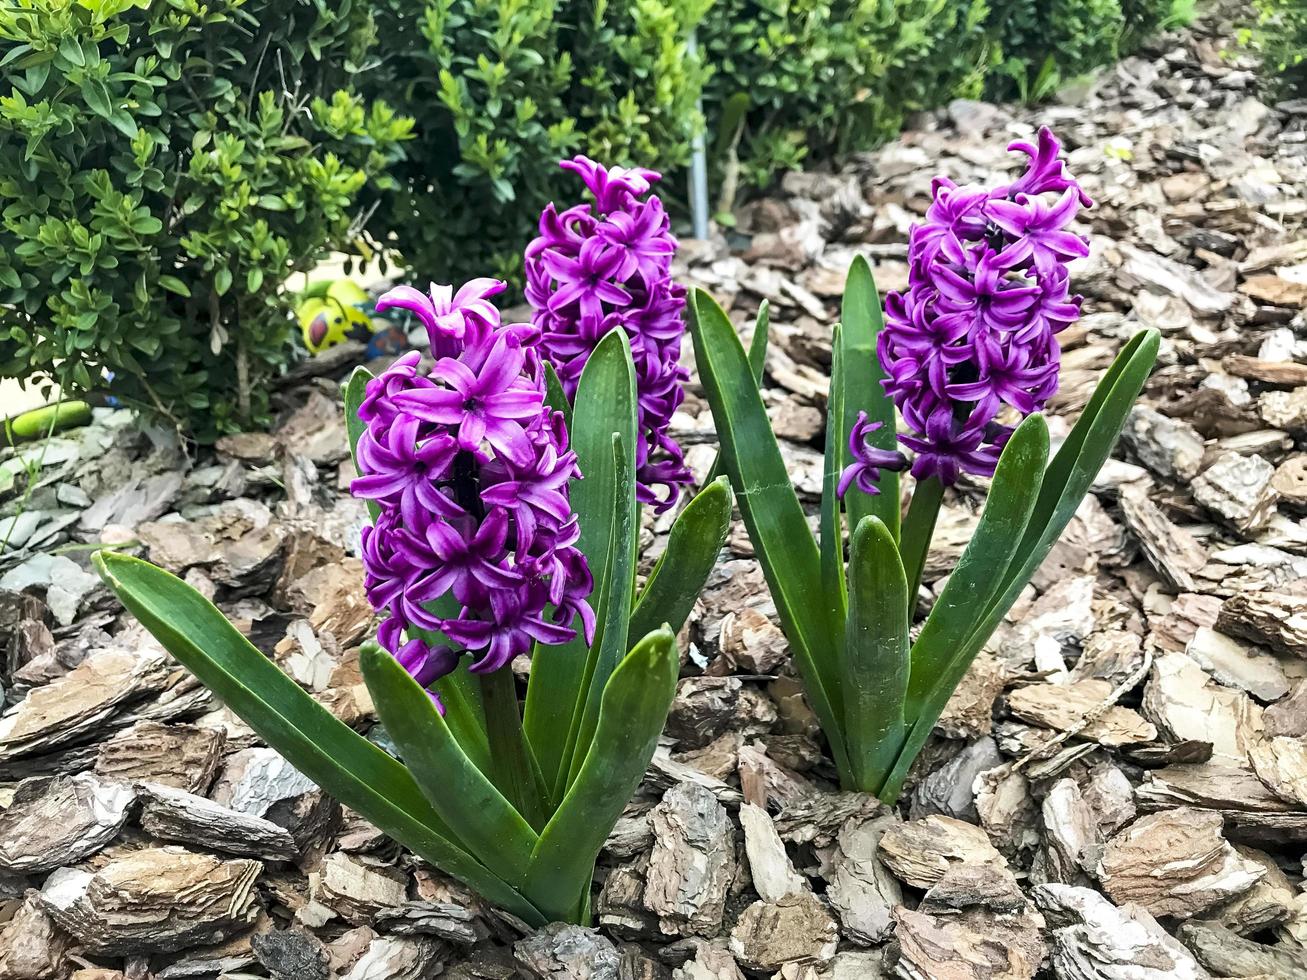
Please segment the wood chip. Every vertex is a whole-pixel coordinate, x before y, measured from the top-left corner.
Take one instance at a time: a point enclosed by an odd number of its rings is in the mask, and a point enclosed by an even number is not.
[[[204,793],[212,784],[226,739],[223,731],[182,724],[167,725],[143,720],[119,733],[99,746],[95,767],[100,774],[125,781],[146,780],[192,793]]]
[[[646,907],[660,917],[660,926],[665,933],[713,935],[721,926],[727,892],[736,870],[734,829],[723,806],[706,789],[692,784],[681,784],[668,791],[650,816],[656,841],[651,854],[644,897]]]
[[[831,863],[826,895],[841,921],[844,935],[855,942],[868,945],[886,940],[892,927],[891,910],[903,901],[902,891],[898,881],[878,858],[880,841],[886,830],[895,825],[895,820],[887,815],[868,820],[850,820],[841,831]]]
[[[1243,355],[1234,354],[1223,358],[1221,364],[1225,371],[1235,376],[1277,385],[1294,386],[1307,385],[1307,365],[1289,361],[1269,361]]]
[[[240,856],[258,857],[270,860],[292,860],[300,851],[290,833],[282,827],[265,819],[236,811],[207,799],[162,784],[145,783],[140,787],[144,803],[140,816],[141,827],[159,839]]]
[[[1307,965],[1301,955],[1282,948],[1269,947],[1243,938],[1219,925],[1195,922],[1183,923],[1176,935],[1214,975],[1225,977],[1264,977],[1279,980],[1307,980]]]
[[[1263,650],[1253,648],[1221,632],[1204,627],[1197,630],[1184,652],[1218,682],[1228,687],[1240,688],[1262,701],[1275,701],[1289,693],[1289,681],[1278,661]]]
[[[1209,980],[1209,976],[1184,946],[1168,934],[1145,909],[1136,905],[1117,908],[1097,892],[1087,888],[1054,883],[1036,885],[1031,891],[1032,897],[1052,928],[1052,964],[1059,980]]]
[[[1019,980],[1032,980],[1045,956],[1045,945],[1038,931],[1043,919],[1035,915],[996,915],[981,909],[961,916],[936,916],[899,907],[894,913],[899,960],[895,967],[896,976],[912,980]]]
[[[1165,653],[1156,658],[1143,696],[1142,711],[1162,731],[1175,741],[1193,740],[1211,742],[1214,753],[1228,764],[1241,765],[1245,763],[1249,746],[1259,737],[1262,726],[1261,709],[1242,692],[1216,685],[1195,661],[1183,654]]]
[[[1118,903],[1134,902],[1155,915],[1189,918],[1248,890],[1266,871],[1259,865],[1240,856],[1221,834],[1222,820],[1216,813],[1183,807],[1142,817],[1107,842],[1097,872],[1108,895]]]
[[[1276,651],[1307,658],[1307,596],[1273,592],[1240,593],[1231,597],[1223,604],[1216,626],[1226,632],[1267,646]]]
[[[993,864],[1005,867],[1005,861],[981,828],[949,817],[933,815],[921,819],[893,825],[885,829],[880,842],[879,857],[896,877],[910,886],[924,889],[936,884],[949,868],[958,864]]]
[[[1148,496],[1143,488],[1132,485],[1122,489],[1120,496],[1121,511],[1126,525],[1139,543],[1146,558],[1155,570],[1181,592],[1192,591],[1195,587],[1193,575],[1207,564],[1208,554],[1192,534],[1171,522]]]
[[[134,652],[112,649],[90,656],[64,677],[35,690],[0,720],[0,761],[48,751],[101,730],[126,703],[160,692],[167,681],[170,670],[165,654],[158,647]]]
[[[21,784],[10,807],[0,814],[0,869],[21,874],[36,874],[75,863],[105,847],[120,832],[136,794],[128,784],[103,780],[90,772],[69,777],[61,776],[49,781],[34,779]]]
[[[1078,734],[1107,746],[1118,746],[1151,742],[1157,738],[1157,729],[1132,709],[1114,705],[1100,712],[1113,693],[1113,684],[1093,678],[1064,684],[1038,684],[1016,689],[1008,694],[1008,707],[1014,715],[1033,724],[1059,731],[1073,729],[1095,712],[1099,712]]]
[[[751,878],[755,889],[764,902],[775,903],[788,896],[807,889],[806,882],[796,873],[770,817],[762,808],[746,803],[741,806],[739,813]]]
[[[612,942],[596,930],[563,923],[554,923],[513,944],[514,958],[527,976],[539,980],[618,980],[620,956]]]
[[[1277,497],[1271,485],[1274,469],[1270,463],[1258,456],[1244,456],[1234,452],[1225,452],[1192,481],[1190,489],[1195,500],[1241,532],[1253,532],[1266,527],[1274,513]]]
[[[310,878],[314,900],[330,908],[351,924],[360,925],[369,923],[383,910],[402,905],[406,897],[406,883],[403,875],[391,867],[371,863],[352,855],[336,852],[327,857],[320,870]]]
[[[731,932],[730,949],[737,960],[748,969],[774,971],[789,963],[825,963],[834,957],[839,937],[836,922],[822,901],[808,891],[789,896],[777,903],[755,902],[743,911]]]
[[[1204,439],[1193,427],[1181,419],[1170,418],[1149,407],[1141,405],[1132,408],[1122,433],[1122,439],[1149,470],[1162,478],[1177,482],[1188,482],[1200,472],[1204,456]]]
[[[95,872],[74,868],[61,868],[49,876],[40,894],[41,906],[59,925],[74,935],[88,951],[96,955],[119,956],[143,952],[154,953],[219,942],[253,922],[257,913],[254,884],[262,869],[259,862],[245,859],[225,860],[172,847],[142,849],[115,858]]]

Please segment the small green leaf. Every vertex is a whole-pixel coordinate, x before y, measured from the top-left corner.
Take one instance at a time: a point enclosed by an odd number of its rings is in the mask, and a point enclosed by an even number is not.
[[[360,669],[377,710],[378,716],[424,796],[444,822],[490,871],[511,884],[523,878],[538,837],[522,816],[464,753],[428,694],[391,655],[376,644],[366,644],[360,655]]]
[[[113,113],[113,108],[108,91],[103,82],[97,79],[87,79],[80,85],[80,90],[84,103],[97,115],[108,120]]]
[[[709,484],[688,503],[673,523],[664,553],[659,559],[640,593],[632,611],[628,633],[628,646],[663,624],[668,624],[674,633],[682,628],[715,563],[729,528],[733,500],[728,479],[723,476]]]
[[[844,726],[855,787],[863,792],[876,793],[896,758],[905,736],[904,702],[909,678],[909,626],[905,575],[893,536],[877,516],[866,516],[853,532],[848,573],[849,617],[845,632],[843,658],[845,710]]]
[[[214,288],[219,296],[224,296],[229,289],[232,283],[233,276],[229,267],[224,265],[219,267],[216,271],[214,281]]]
[[[562,802],[540,836],[523,889],[545,914],[557,919],[573,919],[577,907],[587,899],[597,855],[648,768],[675,692],[679,661],[672,632],[665,627],[646,636],[625,656],[604,687],[596,734],[577,775]]]
[[[185,297],[190,297],[191,293],[188,285],[181,279],[173,275],[161,275],[158,280],[160,285],[170,292]]]

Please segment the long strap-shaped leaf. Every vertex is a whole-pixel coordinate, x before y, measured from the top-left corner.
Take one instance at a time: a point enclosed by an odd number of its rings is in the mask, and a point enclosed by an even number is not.
[[[764,299],[760,304],[755,320],[754,330],[750,340],[747,357],[755,385],[761,387],[764,372],[769,339],[770,318],[768,301]],[[704,482],[706,486],[713,482],[723,473],[720,448]]]
[[[598,722],[602,696],[609,678],[628,650],[628,626],[633,598],[636,557],[636,503],[634,493],[634,459],[624,446],[622,437],[615,432],[611,438],[614,464],[615,514],[604,579],[599,585],[595,641],[590,648],[577,700],[571,735],[555,787],[555,799],[560,799],[585,759]]]
[[[1016,556],[1003,576],[1003,588],[977,622],[948,670],[939,678],[935,690],[913,724],[908,740],[881,793],[882,800],[896,799],[913,760],[926,741],[945,704],[979,650],[983,647],[1026,583],[1062,533],[1110,452],[1132,405],[1153,367],[1161,337],[1155,330],[1141,331],[1127,344],[1102,379],[1081,416],[1044,475],[1038,499]]]
[[[594,598],[601,599],[600,586],[607,576],[613,527],[617,520],[613,435],[618,432],[634,466],[636,395],[634,369],[626,336],[619,327],[605,336],[592,352],[579,381],[569,441],[578,458],[583,478],[572,485],[570,501],[580,523],[580,548],[585,555],[596,584]],[[547,788],[566,778],[575,712],[588,693],[582,689],[590,651],[580,634],[574,641],[556,646],[537,645],[533,658],[524,715],[524,729]]]
[[[898,449],[894,405],[881,384],[886,376],[877,355],[877,338],[883,326],[882,308],[870,267],[863,256],[857,255],[849,269],[842,301],[841,322],[842,374],[832,373],[832,385],[842,389],[842,421],[839,434],[844,465],[851,461],[848,446],[848,438],[859,411],[866,411],[871,421],[883,423],[882,428],[871,434],[870,441],[877,448],[892,451]],[[899,535],[900,511],[899,477],[896,471],[883,470],[878,483],[880,495],[849,494],[845,499],[849,528],[857,528],[864,516],[878,516],[897,542]]]
[[[692,295],[690,320],[697,366],[715,421],[724,464],[806,688],[808,698],[829,739],[840,776],[849,776],[837,708],[839,679],[834,672],[835,650],[822,589],[819,551],[794,490],[742,346],[726,314],[707,293],[696,289]]]
[[[360,654],[360,668],[379,717],[423,795],[444,821],[483,864],[499,877],[515,885],[524,874],[538,837],[523,817],[464,753],[429,696],[393,657],[376,644],[368,644]]]
[[[905,735],[904,701],[909,677],[909,640],[905,574],[893,536],[877,516],[868,516],[854,529],[848,571],[849,612],[843,656],[846,742],[857,789],[875,794],[892,766]]]
[[[533,923],[544,924],[544,916],[521,894],[471,855],[429,804],[406,768],[335,718],[247,641],[208,600],[178,578],[142,560],[100,551],[92,557],[103,580],[160,643],[249,726],[299,770],[340,801],[365,816],[379,828],[449,874],[459,878],[493,902]]]
[[[682,510],[671,527],[665,551],[659,559],[640,593],[632,610],[628,633],[628,647],[664,623],[675,633],[683,626],[719,554],[728,530],[733,499],[727,477],[722,476],[705,486]]]
[[[847,614],[843,525],[840,500],[837,495],[838,483],[847,456],[840,423],[844,414],[844,388],[840,381],[844,374],[843,362],[842,325],[836,324],[833,331],[832,360],[832,376],[827,405],[827,423],[823,463],[823,483],[819,523],[819,547],[822,575],[822,588],[828,607],[831,636],[836,644],[842,644]],[[849,498],[860,495],[856,488]]]
[[[679,664],[672,632],[665,628],[650,633],[635,646],[612,674],[604,691],[597,732],[586,758],[561,805],[540,836],[523,889],[544,913],[558,919],[568,918],[588,894],[596,856],[650,762],[675,692]]]
[[[977,529],[933,608],[912,651],[912,668],[907,697],[906,711],[908,722],[915,721],[938,683],[1002,585],[1028,525],[1038,497],[1047,459],[1049,440],[1047,426],[1042,416],[1035,414],[1026,418],[1012,435],[1002,452]]]
[[[446,722],[468,754],[482,770],[486,771],[489,764],[489,750],[484,716],[476,688],[467,671],[456,671],[436,681],[433,685],[446,708]],[[359,417],[359,409],[366,394],[366,385],[374,377],[365,367],[359,366],[351,374],[344,391],[345,418],[355,472],[360,472],[357,460],[357,446],[366,425]],[[457,615],[460,607],[450,594],[428,605],[432,612],[447,618]],[[410,628],[410,633],[423,638],[431,645],[444,644],[454,646],[442,634]],[[366,503],[371,520],[375,522],[380,511],[376,502],[369,499]]]

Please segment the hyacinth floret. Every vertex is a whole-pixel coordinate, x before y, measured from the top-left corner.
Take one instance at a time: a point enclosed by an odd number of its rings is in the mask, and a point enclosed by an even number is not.
[[[671,280],[670,268],[676,245],[663,204],[656,195],[646,196],[660,174],[643,168],[604,167],[583,156],[561,162],[561,167],[578,175],[594,198],[593,204],[579,204],[561,212],[551,203],[540,216],[539,235],[525,250],[526,297],[533,309],[533,324],[540,330],[540,354],[552,364],[569,399],[574,398],[583,367],[600,340],[616,326],[628,335],[636,371],[637,405],[637,498],[661,511],[671,507],[692,479],[678,443],[668,434],[672,416],[683,400],[688,371],[679,362],[684,332],[685,289]]]
[[[1093,203],[1066,170],[1059,143],[1048,128],[1041,128],[1035,143],[1015,141],[1007,148],[1028,156],[1027,171],[1010,185],[989,189],[958,185],[943,177],[936,178],[926,219],[909,232],[909,288],[885,297],[885,326],[878,337],[878,357],[887,377],[883,383],[911,431],[900,434],[900,444],[913,452],[912,473],[919,479],[935,477],[948,486],[963,473],[990,476],[1013,427],[999,420],[1006,408],[1024,416],[1040,410],[1057,388],[1061,352],[1055,335],[1080,316],[1081,297],[1070,295],[1068,263],[1088,254],[1088,239],[1068,229],[1080,209]]]
[[[503,282],[479,278],[458,289],[433,284],[427,294],[409,286],[397,286],[378,300],[377,309],[400,308],[412,312],[427,328],[434,365],[425,371],[419,351],[408,352],[369,382],[358,415],[365,425],[356,449],[360,474],[351,485],[353,495],[375,502],[380,512],[361,540],[366,592],[373,607],[386,616],[377,639],[424,688],[456,669],[461,660],[452,643],[475,655],[468,669],[476,674],[499,670],[537,641],[553,644],[573,639],[578,616],[587,639],[593,638],[594,616],[586,600],[594,586],[584,557],[576,546],[580,531],[569,501],[569,482],[580,475],[560,414],[547,408],[538,330],[529,324],[504,324],[490,298],[504,289]],[[430,643],[427,632],[441,632],[449,643]]]

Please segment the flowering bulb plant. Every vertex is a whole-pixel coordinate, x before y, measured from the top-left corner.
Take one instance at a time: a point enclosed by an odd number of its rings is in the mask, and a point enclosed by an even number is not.
[[[571,402],[550,382],[536,325],[504,323],[490,299],[504,284],[478,279],[462,287],[395,288],[377,303],[413,312],[428,329],[431,365],[413,351],[374,377],[359,368],[345,388],[346,417],[358,475],[351,492],[367,501],[371,522],[361,539],[367,596],[383,619],[377,637],[360,650],[360,671],[399,760],[336,719],[245,639],[209,601],[172,575],[136,558],[100,552],[95,558],[103,579],[156,637],[270,745],[319,785],[409,848],[530,924],[587,920],[595,858],[650,761],[675,690],[679,660],[674,641],[724,541],[732,503],[726,478],[711,482],[681,510],[671,528],[666,549],[641,588],[636,587],[638,433],[641,425],[641,381],[626,331],[614,324],[589,350],[576,371]],[[531,657],[523,705],[510,663]]]
[[[691,299],[691,327],[698,368],[716,424],[723,459],[812,706],[827,737],[842,785],[894,800],[954,689],[1066,526],[1105,460],[1154,362],[1160,339],[1154,330],[1139,333],[1122,350],[1050,463],[1047,426],[1038,411],[1057,388],[1058,332],[1078,316],[1080,298],[1069,296],[1067,262],[1087,253],[1087,242],[1067,226],[1089,199],[1066,172],[1055,137],[1045,128],[1035,144],[1013,143],[1030,158],[1024,175],[1007,186],[984,190],[937,179],[927,219],[910,231],[908,289],[887,296],[883,316],[868,263],[856,258],[846,281],[841,322],[835,327],[819,537],[814,537],[794,492],[757,388],[757,336],[748,355],[723,311],[701,290]],[[944,490],[964,473],[993,478],[975,535],[911,641],[920,580]],[[909,467],[916,480],[906,518],[900,523],[899,472]]]

